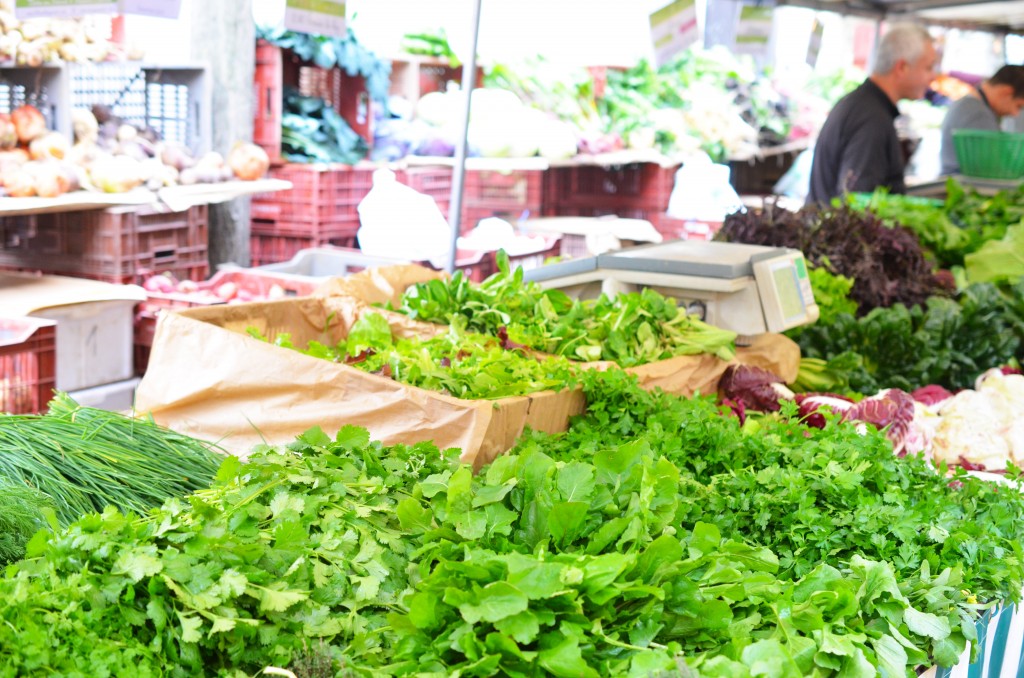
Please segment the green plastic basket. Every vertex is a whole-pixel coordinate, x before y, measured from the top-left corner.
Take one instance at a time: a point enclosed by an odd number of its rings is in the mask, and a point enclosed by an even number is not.
[[[953,131],[954,145],[961,173],[966,176],[996,179],[1016,179],[1024,177],[1024,134],[1019,134],[982,130],[971,130],[963,129]]]

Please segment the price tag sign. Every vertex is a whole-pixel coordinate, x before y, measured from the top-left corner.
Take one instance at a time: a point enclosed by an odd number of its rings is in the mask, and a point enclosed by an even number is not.
[[[343,38],[346,34],[346,6],[344,0],[287,0],[284,21],[285,28],[298,32]]]
[[[740,54],[747,54],[759,58],[767,58],[772,28],[773,12],[771,7],[761,7],[750,5],[744,5],[741,10],[735,36],[734,52]]]
[[[15,9],[15,14],[18,19],[24,19],[42,17],[74,18],[89,14],[119,14],[119,5],[118,0],[16,0]]]
[[[181,0],[120,0],[120,10],[122,14],[133,14],[150,16],[169,19],[178,19],[181,7]]]
[[[806,63],[812,68],[816,67],[821,47],[824,30],[824,25],[816,18],[810,35],[806,58]]]
[[[659,67],[666,63],[674,56],[696,43],[699,38],[695,0],[676,0],[649,15],[656,62]]]

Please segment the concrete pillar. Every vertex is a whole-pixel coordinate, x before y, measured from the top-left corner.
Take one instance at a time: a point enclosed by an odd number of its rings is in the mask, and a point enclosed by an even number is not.
[[[202,0],[191,3],[191,56],[194,61],[205,63],[211,90],[211,127],[212,149],[226,154],[237,140],[251,141],[253,132],[253,90],[255,59],[255,26],[252,16],[253,0]],[[228,202],[210,206],[209,253],[211,272],[219,264],[226,262],[248,265],[250,260],[249,238],[250,230],[250,198],[239,198]]]

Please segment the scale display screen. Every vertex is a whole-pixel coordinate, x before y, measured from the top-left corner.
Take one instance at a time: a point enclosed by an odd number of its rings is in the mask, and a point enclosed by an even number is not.
[[[801,318],[805,313],[805,307],[795,266],[786,264],[774,267],[772,273],[783,317],[788,322]]]
[[[818,308],[815,302],[804,257],[797,251],[790,251],[777,256],[767,257],[753,264],[754,272],[759,291],[766,324],[769,331],[779,332],[792,327],[815,321],[818,316]]]

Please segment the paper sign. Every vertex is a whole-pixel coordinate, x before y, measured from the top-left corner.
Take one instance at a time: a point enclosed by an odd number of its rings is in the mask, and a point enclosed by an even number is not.
[[[772,28],[773,12],[772,7],[762,7],[750,5],[744,5],[741,10],[734,43],[734,52],[741,54],[746,54],[756,57],[767,57]]]
[[[178,19],[181,7],[181,0],[120,0],[120,9],[122,14],[130,14],[143,15],[171,19]]]
[[[676,0],[649,15],[656,62],[658,66],[665,64],[674,56],[696,43],[699,37],[695,4],[694,0]]]
[[[18,19],[24,19],[40,17],[63,17],[67,18],[80,17],[86,14],[104,13],[115,14],[119,12],[118,0],[16,0],[15,14]]]
[[[824,25],[816,18],[813,27],[810,36],[806,57],[806,63],[812,68],[816,67],[821,47],[824,30]]]
[[[346,5],[344,0],[287,0],[284,21],[285,28],[298,32],[325,36],[342,37],[346,36]]]

